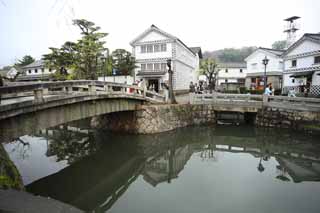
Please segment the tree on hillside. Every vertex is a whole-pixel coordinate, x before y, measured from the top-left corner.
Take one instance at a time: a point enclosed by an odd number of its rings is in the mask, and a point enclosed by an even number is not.
[[[229,62],[243,62],[245,58],[253,52],[256,48],[257,47],[252,46],[250,47],[243,47],[238,49],[236,48],[227,48],[219,50],[213,51],[208,51],[204,52],[204,58],[210,58],[214,59],[218,62],[226,63]]]
[[[134,70],[136,67],[135,62],[136,64],[135,59],[131,54],[131,53],[123,49],[117,49],[112,52],[112,60],[113,68],[116,69],[119,75],[132,75]]]
[[[15,63],[16,66],[21,67],[28,65],[34,62],[35,60],[32,56],[28,55],[25,55],[20,61],[19,59],[17,63]]]
[[[73,69],[74,77],[78,79],[90,79],[95,80],[103,68],[104,70],[105,60],[105,51],[108,49],[104,47],[105,41],[101,40],[109,34],[98,32],[101,29],[92,22],[82,19],[73,20],[73,24],[80,28],[82,36],[81,39],[76,42],[67,42],[60,48],[49,48],[52,52],[43,56],[43,58],[48,66],[65,73],[67,69]]]
[[[208,59],[203,59],[200,63],[200,67],[199,72],[201,75],[205,75],[207,79],[209,84],[208,86],[210,91],[215,90],[216,82],[218,73],[220,70],[218,66],[218,64],[215,59],[206,58]]]
[[[286,40],[279,40],[281,41],[276,41],[272,44],[272,48],[275,49],[282,50],[286,48],[287,47],[287,43]]]

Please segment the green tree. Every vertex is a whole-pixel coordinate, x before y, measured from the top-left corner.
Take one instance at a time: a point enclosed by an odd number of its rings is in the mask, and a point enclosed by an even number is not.
[[[34,62],[35,60],[32,56],[28,55],[25,55],[20,61],[19,59],[17,63],[15,63],[16,66],[21,67],[28,65]]]
[[[57,71],[53,74],[54,79],[59,80],[65,80],[68,78],[68,74],[67,70],[69,69],[73,69],[75,67],[75,63],[76,59],[75,60],[76,47],[76,43],[71,42],[67,42],[60,48],[58,48],[50,47],[51,53],[43,55],[43,58],[47,67],[48,67]]]
[[[211,58],[215,59],[219,62],[225,63],[230,62],[243,62],[245,58],[253,52],[253,51],[257,48],[253,46],[251,47],[243,47],[238,49],[236,48],[227,48],[219,50],[213,51],[208,51],[204,52],[204,58]]]
[[[272,48],[275,49],[282,50],[286,48],[287,47],[287,43],[286,40],[279,40],[281,41],[276,41],[272,44]]]
[[[55,75],[67,75],[66,69],[71,69],[75,78],[80,79],[89,79],[96,80],[99,72],[100,74],[105,68],[105,63],[106,61],[104,56],[107,49],[104,47],[105,41],[101,40],[109,34],[98,32],[101,29],[92,22],[82,19],[73,20],[73,24],[79,27],[82,35],[81,39],[76,42],[67,42],[60,48],[49,48],[51,51],[51,53],[44,55],[43,58],[48,66],[55,69],[59,72]]]
[[[131,53],[123,49],[117,49],[112,52],[112,60],[113,68],[114,68],[119,72],[116,74],[121,75],[133,75],[133,72],[136,67],[135,63],[136,63],[135,59],[131,54]]]
[[[215,90],[216,82],[218,73],[220,70],[218,66],[218,64],[215,59],[206,58],[208,59],[203,59],[200,63],[200,67],[199,72],[201,75],[205,75],[208,81],[210,91]]]
[[[102,64],[105,63],[104,56],[107,49],[104,47],[105,41],[101,40],[109,34],[98,32],[101,29],[92,22],[82,19],[77,19],[73,21],[73,24],[79,27],[83,36],[77,43],[77,52],[76,56],[77,58],[76,69],[79,73],[78,74],[88,79],[96,79],[98,74],[103,68]]]

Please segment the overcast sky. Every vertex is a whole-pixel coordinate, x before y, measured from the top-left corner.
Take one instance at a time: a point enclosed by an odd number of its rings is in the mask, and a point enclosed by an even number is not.
[[[72,23],[72,19],[83,18],[95,22],[105,32],[109,33],[106,46],[113,50],[117,48],[124,48],[131,51],[129,42],[153,24],[165,31],[179,38],[189,46],[201,46],[202,50],[214,50],[231,47],[254,46],[270,47],[274,41],[286,38],[283,29],[285,23],[283,19],[294,15],[303,17],[299,20],[302,29],[298,32],[298,37],[305,33],[315,33],[320,32],[320,0],[218,0],[127,0],[4,0],[0,0],[0,66],[11,64],[25,55],[29,54],[39,60],[43,54],[48,53],[48,47],[58,47],[68,40],[73,41],[79,38],[79,30]]]

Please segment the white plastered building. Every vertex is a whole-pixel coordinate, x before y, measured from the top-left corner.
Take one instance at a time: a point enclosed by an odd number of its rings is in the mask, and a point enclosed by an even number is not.
[[[135,79],[138,80],[143,79],[148,87],[152,86],[157,91],[161,91],[164,83],[168,83],[169,76],[167,70],[167,60],[172,59],[173,81],[173,89],[177,92],[189,90],[189,85],[191,81],[196,82],[198,77],[199,61],[202,56],[201,47],[189,47],[176,37],[160,29],[154,25],[150,25],[152,26],[135,38],[130,44],[132,47],[132,53],[135,58],[137,63],[137,67],[135,70]]]

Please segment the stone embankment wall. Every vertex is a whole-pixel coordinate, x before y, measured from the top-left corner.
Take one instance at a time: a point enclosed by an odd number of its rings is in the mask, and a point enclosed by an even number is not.
[[[320,126],[320,112],[305,111],[288,109],[283,109],[267,107],[260,110],[258,110],[258,112],[256,116],[256,126],[261,127],[274,127],[281,128],[302,129],[312,129],[312,126]]]
[[[141,134],[147,134],[158,133],[172,130],[178,128],[193,125],[212,124],[216,124],[215,114],[213,106],[209,105],[200,105],[180,104],[175,105],[147,105],[139,107],[136,111],[131,112],[127,111],[127,112],[112,113],[102,116],[92,122],[96,126],[100,127],[114,131],[121,131],[134,133]]]

